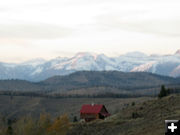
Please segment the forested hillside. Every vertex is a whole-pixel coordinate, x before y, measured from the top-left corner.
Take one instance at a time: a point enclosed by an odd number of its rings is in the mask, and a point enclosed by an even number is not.
[[[135,72],[127,73],[115,71],[82,71],[80,72],[72,73],[72,74],[65,76],[57,76],[47,79],[47,80],[36,83],[20,80],[1,80],[0,83],[0,91],[22,91],[35,92],[56,93],[77,94],[90,93],[88,94],[95,93],[104,93],[108,92],[117,93],[124,93],[126,94],[135,92],[139,94],[150,94],[159,93],[155,91],[159,89],[162,84],[170,87],[173,88],[179,87],[180,79],[178,78],[174,78],[163,76],[158,75],[150,73],[142,72]]]

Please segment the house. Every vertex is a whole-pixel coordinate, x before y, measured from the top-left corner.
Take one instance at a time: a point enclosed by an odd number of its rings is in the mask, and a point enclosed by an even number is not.
[[[80,111],[80,118],[85,120],[87,122],[97,119],[103,119],[109,116],[110,116],[110,115],[104,105],[100,104],[86,104],[88,105],[83,105]]]

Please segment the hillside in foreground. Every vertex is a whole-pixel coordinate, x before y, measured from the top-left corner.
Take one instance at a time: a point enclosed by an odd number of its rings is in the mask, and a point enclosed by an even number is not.
[[[105,104],[111,114],[114,114],[120,111],[126,104],[130,104],[133,102],[137,103],[152,99],[152,98],[147,97],[133,98],[49,98],[39,97],[19,96],[15,96],[11,97],[11,96],[0,95],[0,108],[4,108],[0,110],[0,117],[1,119],[1,115],[6,117],[8,119],[13,119],[15,118],[19,119],[21,117],[25,116],[30,115],[35,118],[39,117],[41,113],[47,113],[51,115],[54,118],[64,114],[68,114],[69,117],[72,121],[72,117],[77,116],[79,120],[79,112],[83,104],[90,104],[93,102],[97,104]]]
[[[165,120],[170,119],[168,120],[175,119],[180,119],[180,95],[172,95],[164,98],[146,101],[143,103],[137,104],[134,106],[130,106],[118,113],[118,114],[114,115],[103,121],[103,120],[96,121],[89,123],[82,123],[74,124],[72,129],[71,130],[68,135],[164,135],[165,129]]]
[[[180,95],[172,95],[161,99],[149,99],[145,98],[127,99],[96,99],[96,104],[104,104],[108,110],[112,115],[105,120],[97,120],[89,123],[81,122],[76,122],[72,119],[69,118],[76,115],[80,114],[75,112],[80,110],[82,104],[85,104],[91,100],[89,99],[78,99],[74,100],[64,99],[52,99],[38,98],[30,99],[23,97],[16,97],[12,99],[10,97],[8,105],[5,110],[7,96],[3,96],[1,102],[1,107],[3,110],[0,115],[0,135],[164,135],[165,129],[165,125],[164,120],[169,119],[180,119]],[[47,111],[50,109],[52,111]],[[47,100],[47,102],[43,101]],[[6,109],[6,113],[4,112]]]

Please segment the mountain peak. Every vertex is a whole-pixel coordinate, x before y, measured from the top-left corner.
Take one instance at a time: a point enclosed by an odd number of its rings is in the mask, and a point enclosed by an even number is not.
[[[77,53],[74,57],[76,58],[80,58],[88,56],[94,57],[95,60],[97,56],[97,54],[88,52],[81,52]]]
[[[92,55],[88,52],[80,52],[76,54],[75,57],[82,57],[88,55]]]
[[[136,51],[134,52],[130,52],[125,54],[125,56],[134,57],[146,57],[147,55],[141,52]]]
[[[176,54],[180,55],[180,49],[178,50],[177,50],[175,54]]]
[[[24,62],[20,64],[24,65],[28,65],[35,66],[42,64],[43,64],[47,61],[45,59],[41,58],[35,58],[37,59],[32,59]]]

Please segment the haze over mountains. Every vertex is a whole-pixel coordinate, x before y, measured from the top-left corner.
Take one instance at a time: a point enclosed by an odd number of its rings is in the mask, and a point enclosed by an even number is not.
[[[116,70],[114,71],[133,72],[149,72],[161,75],[173,77],[179,77],[180,75],[180,50],[178,50],[175,54],[171,55],[151,55],[149,56],[143,53],[139,52],[133,52],[122,55],[118,57],[107,57],[106,55],[102,54],[96,55],[98,54],[86,53],[79,53],[75,55],[76,56],[70,58],[64,57],[59,57],[48,61],[41,59],[37,59],[25,62],[19,64],[9,63],[5,63],[1,62],[0,65],[0,79],[18,79],[32,81],[40,81],[56,75],[67,75],[74,72],[79,71],[109,71]]]

